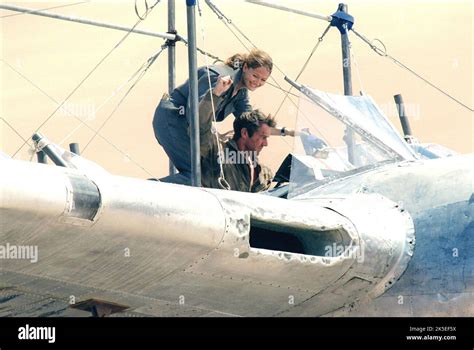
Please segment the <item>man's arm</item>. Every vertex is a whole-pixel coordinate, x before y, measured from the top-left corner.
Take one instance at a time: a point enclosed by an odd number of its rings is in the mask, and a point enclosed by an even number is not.
[[[271,135],[274,136],[291,136],[293,137],[298,134],[295,130],[284,127],[275,127],[271,129]]]

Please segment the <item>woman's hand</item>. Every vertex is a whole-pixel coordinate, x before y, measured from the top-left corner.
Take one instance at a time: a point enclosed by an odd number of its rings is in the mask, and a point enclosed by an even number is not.
[[[230,76],[219,76],[216,84],[212,91],[212,93],[216,96],[220,96],[223,94],[229,89],[233,82]]]

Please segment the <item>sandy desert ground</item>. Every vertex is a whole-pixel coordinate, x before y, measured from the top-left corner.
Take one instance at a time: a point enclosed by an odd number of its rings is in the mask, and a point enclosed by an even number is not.
[[[27,160],[32,157],[29,146],[20,147],[47,118],[52,116],[39,130],[51,140],[66,147],[71,142],[78,142],[83,149],[95,134],[66,111],[65,107],[94,129],[101,127],[129,87],[128,80],[147,59],[161,48],[162,39],[132,34],[108,57],[54,115],[59,102],[63,101],[93,68],[124,36],[123,32],[0,10],[1,36],[1,96],[0,149],[8,155]],[[355,29],[369,38],[382,40],[390,54],[468,106],[473,108],[473,4],[472,0],[428,1],[375,1],[348,1],[349,11],[355,18]],[[440,143],[460,153],[473,153],[473,114],[387,59],[376,54],[355,36],[350,35],[357,66],[354,62],[353,92],[363,90],[373,97],[394,124],[400,129],[393,98],[395,94],[403,94],[413,132],[420,141]],[[165,176],[168,170],[166,155],[155,140],[151,124],[153,113],[162,94],[167,91],[167,53],[164,52],[105,124],[100,133],[83,151],[84,156],[98,163],[111,173],[142,178]],[[295,78],[326,26],[326,22],[238,1],[215,0],[216,5],[260,48],[270,53],[279,69],[291,78]],[[339,32],[333,27],[326,36],[299,80],[317,89],[342,94],[342,76]],[[246,50],[202,0],[202,17],[198,16],[198,46],[223,58]],[[48,11],[128,26],[133,26],[138,19],[134,11],[134,1],[89,1]],[[270,113],[275,113],[284,96],[282,91],[267,85],[251,94],[252,105]],[[291,138],[273,137],[269,148],[262,152],[261,159],[275,170],[292,147]],[[167,27],[167,1],[162,0],[137,28],[166,33]],[[279,4],[323,14],[336,12],[338,1],[294,1],[274,1]],[[181,84],[187,77],[187,48],[181,43],[177,43],[177,82]],[[294,127],[297,108],[287,100],[277,115],[280,126]],[[37,2],[2,1],[9,4],[38,9],[70,4],[74,1]],[[176,1],[178,33],[187,37],[185,1]],[[283,88],[290,88],[276,68],[272,76]],[[221,130],[231,129],[231,116],[220,126]],[[204,57],[199,54],[198,65],[206,64]]]

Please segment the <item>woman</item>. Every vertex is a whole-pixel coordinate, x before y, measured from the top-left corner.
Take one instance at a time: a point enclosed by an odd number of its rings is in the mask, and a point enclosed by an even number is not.
[[[213,89],[219,76],[228,76],[232,82],[231,86],[225,93],[221,102],[214,108],[217,122],[224,120],[231,113],[238,118],[243,112],[252,111],[249,101],[248,90],[253,91],[265,84],[271,73],[273,66],[271,57],[263,51],[254,48],[249,54],[235,54],[226,61],[224,65],[213,65],[209,67],[211,87],[209,85],[207,67],[198,68],[198,93],[200,102],[209,90]],[[185,83],[174,89],[170,96],[164,96],[154,113],[153,125],[155,136],[158,141],[182,176],[191,180],[191,162],[189,128],[190,119],[189,80]]]

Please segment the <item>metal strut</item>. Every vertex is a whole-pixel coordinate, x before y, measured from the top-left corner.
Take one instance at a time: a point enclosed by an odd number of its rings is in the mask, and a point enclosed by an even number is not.
[[[65,16],[57,14],[44,11],[40,11],[33,9],[9,5],[0,4],[0,9],[4,9],[14,11],[27,13],[27,14],[40,16],[63,20],[68,21],[101,27],[118,30],[151,36],[158,37],[170,40],[176,40],[175,35],[167,33],[160,33],[130,28],[118,25],[81,18],[70,16]]]
[[[351,67],[350,44],[348,34],[354,23],[354,18],[347,13],[347,4],[339,4],[337,12],[332,15],[331,25],[337,27],[340,32],[341,36],[342,62],[344,86],[344,95],[348,96],[352,96],[352,80]],[[356,164],[355,153],[355,143],[353,130],[347,127],[343,139],[347,146],[347,154],[349,162],[352,164]]]
[[[191,154],[192,186],[200,187],[201,185],[200,145],[199,122],[199,113],[197,65],[196,48],[196,29],[195,14],[196,0],[186,0],[187,10],[187,25],[188,37],[189,87],[190,110],[189,112],[191,116],[190,125]]]

